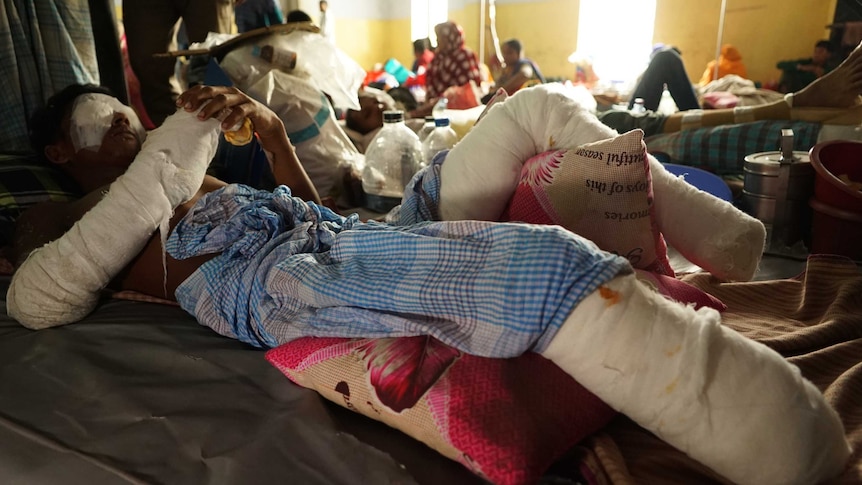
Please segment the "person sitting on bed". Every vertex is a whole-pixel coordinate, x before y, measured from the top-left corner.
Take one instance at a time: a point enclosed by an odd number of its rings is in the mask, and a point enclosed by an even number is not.
[[[426,101],[414,110],[408,111],[408,117],[423,117],[429,115],[437,102],[449,88],[468,88],[472,81],[477,86],[481,86],[482,80],[481,69],[475,52],[466,47],[463,29],[457,23],[450,21],[435,25],[435,31],[438,43],[426,72]]]
[[[544,77],[535,62],[525,57],[524,56],[522,43],[517,39],[511,39],[504,42],[501,47],[505,66],[502,72],[498,77],[494,86],[486,96],[482,98],[482,103],[487,103],[491,99],[498,89],[503,89],[509,94],[513,94],[523,87],[528,82],[533,82],[542,83],[546,82]]]
[[[648,66],[641,75],[630,97],[629,107],[631,111],[635,99],[643,99],[645,108],[650,111],[657,112],[665,85],[680,111],[700,108],[693,86],[685,70],[679,49],[673,46],[661,46],[652,52]]]
[[[178,301],[181,307],[217,332],[265,349],[302,337],[386,337],[429,335],[464,353],[506,359],[530,351],[542,354],[601,398],[665,440],[735,481],[779,483],[789,476],[817,481],[837,475],[849,455],[841,423],[817,389],[775,352],[719,325],[720,315],[712,308],[695,309],[664,298],[637,280],[628,261],[559,226],[458,220],[398,226],[359,222],[357,216],[341,217],[323,206],[295,156],[281,121],[273,112],[232,87],[197,86],[178,97],[179,110],[142,141],[134,129],[137,120],[115,98],[91,88],[75,88],[53,98],[33,128],[42,152],[90,193],[76,203],[35,206],[20,219],[14,240],[17,266],[7,293],[7,312],[28,328],[38,329],[77,322],[96,308],[102,288],[127,289]],[[269,192],[224,183],[204,175],[218,141],[219,128],[234,133],[247,117],[270,158],[276,179],[289,185]],[[862,51],[857,51],[835,77],[858,91],[862,82]],[[764,422],[781,447],[762,447],[756,439]],[[734,411],[743,402],[746,412]]]

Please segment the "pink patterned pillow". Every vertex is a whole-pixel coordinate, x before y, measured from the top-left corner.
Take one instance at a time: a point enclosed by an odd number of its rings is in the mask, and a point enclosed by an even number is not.
[[[314,389],[329,400],[401,430],[488,480],[500,484],[535,483],[553,462],[579,441],[606,425],[617,413],[539,354],[529,353],[514,359],[492,359],[463,354],[429,337],[370,339],[304,338],[280,346],[267,352],[267,359],[298,385]]]
[[[652,204],[653,195],[649,164],[641,130],[633,130],[617,137],[580,146],[574,149],[550,151],[534,156],[524,163],[519,184],[502,217],[502,221],[517,221],[538,224],[557,224],[591,240],[604,250],[626,257],[634,267],[666,275],[674,275],[667,257],[667,247],[656,223]]]

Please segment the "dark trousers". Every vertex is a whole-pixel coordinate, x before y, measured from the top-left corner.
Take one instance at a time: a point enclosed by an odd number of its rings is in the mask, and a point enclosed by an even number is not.
[[[131,67],[140,81],[142,100],[149,116],[156,125],[160,125],[166,116],[176,111],[175,100],[179,94],[180,86],[174,74],[175,58],[153,58],[154,54],[176,49],[176,33],[179,19],[183,18],[190,42],[202,42],[209,32],[230,33],[233,25],[233,4],[231,0],[123,0],[123,21]]]
[[[682,60],[678,53],[672,49],[665,49],[656,53],[641,78],[631,96],[629,106],[630,110],[635,98],[643,98],[646,110],[657,111],[665,84],[668,90],[680,111],[700,108],[695,92],[685,70]]]

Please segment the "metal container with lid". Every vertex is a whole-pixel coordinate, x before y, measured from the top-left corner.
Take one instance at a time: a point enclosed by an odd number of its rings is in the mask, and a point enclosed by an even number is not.
[[[813,194],[814,185],[814,172],[808,152],[793,151],[793,130],[785,129],[782,134],[780,151],[754,153],[745,157],[744,162],[743,210],[762,221],[768,228],[769,247],[790,246],[799,241],[808,239],[811,222],[811,212],[808,202]]]

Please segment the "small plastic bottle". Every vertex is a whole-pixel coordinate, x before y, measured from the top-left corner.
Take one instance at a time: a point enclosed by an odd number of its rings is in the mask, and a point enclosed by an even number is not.
[[[448,99],[444,97],[440,97],[432,109],[432,114],[435,119],[444,117],[444,113],[448,106]]]
[[[265,60],[280,70],[287,72],[292,70],[296,67],[297,57],[296,52],[276,46],[266,44],[262,46],[254,46],[252,50],[252,54]]]
[[[435,128],[423,142],[423,153],[426,164],[430,163],[435,155],[441,151],[450,149],[457,143],[458,139],[456,132],[450,126],[449,118],[439,118],[435,120]]]
[[[428,136],[435,128],[435,118],[429,115],[424,118],[424,124],[417,134],[419,137],[420,141],[424,141]]]
[[[362,186],[366,196],[366,207],[374,212],[384,213],[388,212],[400,203],[404,193],[404,189],[415,173],[425,166],[422,154],[422,145],[417,134],[405,125],[403,111],[398,110],[384,111],[384,124],[367,149],[365,156],[365,166],[362,173]]]
[[[647,110],[644,105],[644,98],[635,98],[631,111],[633,116],[640,116],[645,115]]]

